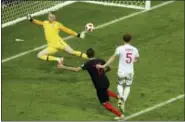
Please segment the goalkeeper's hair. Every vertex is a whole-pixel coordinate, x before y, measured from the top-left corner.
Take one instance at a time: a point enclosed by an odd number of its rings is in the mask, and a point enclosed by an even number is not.
[[[132,40],[132,36],[128,33],[127,33],[123,35],[123,40],[128,43],[129,42]]]
[[[88,48],[90,49],[87,49],[86,53],[88,57],[89,58],[93,58],[95,56],[95,52],[92,48]]]

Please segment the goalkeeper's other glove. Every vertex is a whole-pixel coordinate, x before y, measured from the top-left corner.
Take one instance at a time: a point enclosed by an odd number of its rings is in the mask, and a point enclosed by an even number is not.
[[[81,38],[82,39],[86,38],[85,37],[85,32],[80,32],[82,33],[78,33],[77,37]]]
[[[32,23],[33,19],[29,13],[27,16],[27,20],[31,21]]]

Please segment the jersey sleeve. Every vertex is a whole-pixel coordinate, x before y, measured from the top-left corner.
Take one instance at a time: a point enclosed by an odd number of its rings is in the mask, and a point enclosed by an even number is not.
[[[77,33],[74,31],[66,27],[60,23],[59,24],[59,29],[64,32],[71,35],[76,36],[77,36]]]
[[[115,51],[114,55],[119,56],[120,55],[119,48],[118,46]]]
[[[44,22],[34,19],[33,18],[33,23],[39,25],[43,25],[44,23]]]

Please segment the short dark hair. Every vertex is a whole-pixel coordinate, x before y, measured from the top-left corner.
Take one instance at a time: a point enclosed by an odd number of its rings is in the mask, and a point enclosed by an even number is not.
[[[126,42],[130,42],[132,38],[132,36],[128,33],[127,33],[123,35],[123,40]]]
[[[95,52],[92,48],[88,48],[90,49],[87,49],[86,53],[88,57],[89,58],[93,58],[95,56]]]

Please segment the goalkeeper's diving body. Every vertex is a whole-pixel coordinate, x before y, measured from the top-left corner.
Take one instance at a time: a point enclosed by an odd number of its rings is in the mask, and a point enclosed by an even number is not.
[[[53,56],[53,54],[54,54],[59,51],[64,51],[70,54],[81,57],[85,59],[89,59],[88,58],[86,54],[79,51],[76,51],[71,48],[59,35],[59,32],[62,31],[70,35],[72,35],[83,39],[85,37],[85,33],[77,33],[74,31],[66,27],[60,23],[56,21],[56,17],[54,12],[49,12],[48,16],[48,20],[44,21],[40,21],[32,18],[31,15],[28,14],[27,17],[27,19],[31,21],[33,23],[38,25],[43,26],[44,31],[46,40],[47,40],[48,47],[39,52],[37,55],[38,58],[47,61],[58,61],[56,62],[61,63],[61,58]]]

